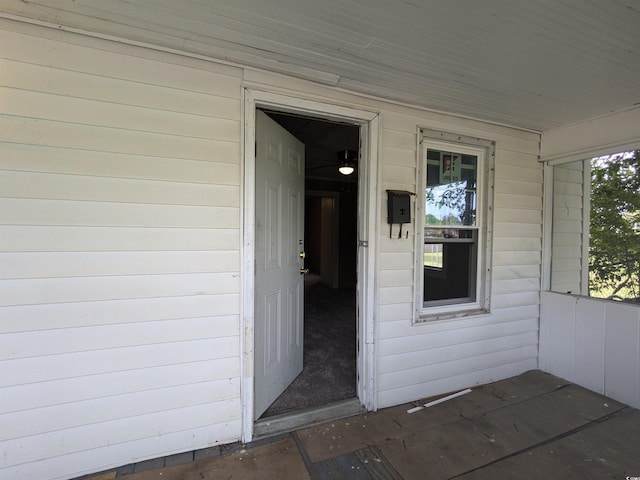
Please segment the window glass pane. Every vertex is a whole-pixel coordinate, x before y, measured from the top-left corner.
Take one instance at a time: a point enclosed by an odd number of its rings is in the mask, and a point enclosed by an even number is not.
[[[458,303],[467,303],[476,301],[476,286],[475,277],[477,258],[476,242],[464,243],[445,243],[439,244],[425,244],[425,259],[423,293],[423,298],[425,305],[435,301],[457,300]],[[429,247],[441,248],[439,259],[442,263],[440,268],[434,268],[426,264]]]
[[[424,245],[424,266],[432,268],[441,269],[443,268],[443,243],[431,243]]]
[[[477,156],[430,149],[427,152],[427,177],[425,197],[425,225],[476,226],[477,193]]]
[[[422,281],[416,296],[417,321],[438,320],[476,314],[489,311],[491,287],[487,280],[489,270],[488,261],[483,254],[491,247],[491,240],[485,227],[487,222],[492,222],[491,197],[486,194],[493,188],[493,145],[484,140],[479,140],[476,147],[474,139],[457,137],[458,143],[434,137],[432,142],[426,137],[420,174],[421,189],[416,210],[421,213],[416,220],[418,245],[420,253],[416,256],[416,266]]]
[[[632,303],[640,305],[640,150],[593,158],[590,166],[591,176],[589,256],[589,276],[588,283],[590,296]]]
[[[583,265],[582,258],[585,226],[583,222],[587,213],[585,209],[585,194],[588,195],[589,187],[586,183],[585,169],[589,167],[583,160],[554,166],[553,193],[552,260],[551,267],[551,290],[579,295],[587,286],[582,284],[587,280],[583,275]]]
[[[469,239],[470,242],[474,237],[474,233],[475,229],[444,228],[424,228],[424,236],[427,242],[430,239],[444,238],[445,239]]]

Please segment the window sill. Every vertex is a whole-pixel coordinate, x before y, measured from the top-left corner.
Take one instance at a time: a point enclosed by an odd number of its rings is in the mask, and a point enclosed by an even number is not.
[[[454,311],[440,311],[436,312],[420,311],[417,316],[414,325],[419,325],[457,319],[469,318],[486,316],[490,314],[489,309],[474,307],[466,310],[461,308]]]

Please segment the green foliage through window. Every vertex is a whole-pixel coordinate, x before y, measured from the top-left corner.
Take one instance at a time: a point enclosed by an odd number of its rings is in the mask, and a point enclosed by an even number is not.
[[[640,167],[640,150],[596,158],[591,161],[591,197],[589,259],[589,292],[590,296],[640,303]]]

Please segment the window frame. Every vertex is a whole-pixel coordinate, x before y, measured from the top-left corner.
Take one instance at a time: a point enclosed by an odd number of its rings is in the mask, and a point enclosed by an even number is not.
[[[492,251],[494,172],[495,143],[489,140],[431,131],[422,129],[420,133],[419,159],[417,169],[416,231],[415,240],[416,261],[415,290],[415,309],[414,323],[422,323],[430,321],[489,314],[490,306]],[[435,300],[426,305],[424,301],[424,254],[425,228],[438,228],[438,226],[425,225],[425,201],[427,178],[427,150],[438,150],[477,156],[476,171],[477,178],[476,209],[476,221],[474,226],[457,226],[453,228],[465,230],[473,229],[477,231],[476,254],[475,277],[475,301],[464,301],[463,296],[458,299]]]
[[[590,266],[591,228],[592,217],[591,212],[591,201],[593,193],[592,184],[592,163],[595,159],[620,155],[631,151],[640,150],[640,144],[633,146],[614,148],[612,154],[607,150],[589,154],[584,159],[584,154],[559,159],[545,160],[545,181],[544,232],[543,265],[543,279],[542,290],[554,293],[566,294],[606,301],[619,301],[591,295]],[[567,220],[556,216],[557,210],[566,209],[559,203],[563,196],[570,195],[579,196],[575,193],[570,193],[557,189],[559,183],[572,184],[559,174],[560,170],[579,163],[582,176],[579,189],[581,200],[579,217]],[[581,230],[575,233],[581,237],[580,243],[568,244],[558,240],[557,235],[566,235],[571,233],[561,228],[563,222],[580,222]],[[563,261],[573,259],[579,261],[579,270],[569,270],[556,267]],[[562,255],[555,249],[573,247],[579,254],[578,256]],[[570,280],[558,281],[557,277],[571,272]],[[572,185],[578,184],[574,180]]]

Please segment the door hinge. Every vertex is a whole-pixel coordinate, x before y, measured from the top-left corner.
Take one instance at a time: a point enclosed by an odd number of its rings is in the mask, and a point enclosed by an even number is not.
[[[358,246],[363,247],[368,247],[368,241],[364,240],[359,240],[358,242]]]

